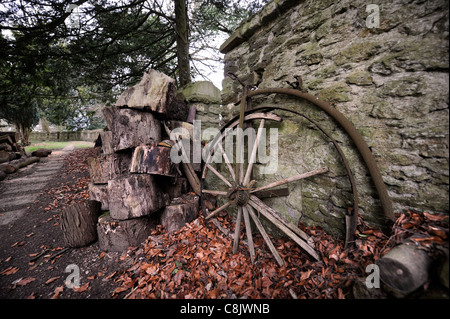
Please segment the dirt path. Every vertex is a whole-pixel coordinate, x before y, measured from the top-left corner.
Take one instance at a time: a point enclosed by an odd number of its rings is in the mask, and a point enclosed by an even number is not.
[[[75,178],[64,171],[64,158],[73,151],[75,145],[69,144],[65,149],[54,151],[48,158],[41,158],[40,162],[31,165],[10,176],[0,183],[0,298],[110,298],[115,285],[109,275],[121,268],[119,254],[115,253],[102,254],[97,243],[83,248],[65,250],[63,236],[59,224],[59,210],[48,210],[49,205],[54,199],[55,194],[50,194],[49,190],[62,187]],[[80,287],[78,292],[68,288],[65,284],[67,277],[79,271]]]

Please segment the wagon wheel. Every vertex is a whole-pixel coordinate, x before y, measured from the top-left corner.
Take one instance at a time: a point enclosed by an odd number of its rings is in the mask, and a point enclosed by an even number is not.
[[[261,108],[260,112],[257,108],[250,112],[241,112],[239,119],[231,120],[226,126],[205,149],[207,154],[202,173],[202,186],[208,174],[212,174],[217,189],[202,189],[202,194],[213,194],[223,198],[225,203],[210,213],[204,218],[209,219],[215,217],[220,212],[225,210],[231,206],[237,206],[237,215],[234,233],[233,253],[237,253],[241,229],[241,220],[244,219],[245,228],[251,260],[255,261],[255,252],[250,221],[252,219],[278,264],[282,266],[284,262],[273,245],[256,212],[262,215],[292,239],[305,251],[318,261],[319,256],[311,245],[307,234],[281,217],[276,211],[262,201],[261,198],[268,197],[277,193],[283,193],[283,189],[275,188],[280,186],[316,175],[328,172],[328,168],[324,167],[269,183],[252,179],[252,173],[260,140],[267,122],[274,121],[279,122],[283,119],[274,113]],[[254,140],[249,142],[249,151],[248,161],[245,163],[244,146],[242,135],[244,126],[254,120],[261,120]],[[231,158],[225,150],[225,144],[231,142],[227,137],[236,135],[236,156]],[[218,169],[213,166],[215,161],[224,167]],[[245,97],[241,106],[241,111],[245,106]]]

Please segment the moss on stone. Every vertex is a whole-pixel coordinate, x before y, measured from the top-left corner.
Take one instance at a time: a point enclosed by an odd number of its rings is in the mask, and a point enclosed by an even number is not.
[[[347,102],[352,100],[351,96],[348,93],[350,92],[350,88],[344,83],[341,82],[320,90],[317,95],[319,99],[326,101],[330,103],[343,102]]]

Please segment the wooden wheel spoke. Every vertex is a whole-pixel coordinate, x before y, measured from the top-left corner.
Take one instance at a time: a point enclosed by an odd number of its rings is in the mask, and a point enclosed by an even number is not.
[[[220,179],[224,182],[227,186],[232,187],[232,184],[220,173],[213,167],[209,164],[206,164],[207,168],[211,171]]]
[[[256,155],[259,143],[263,129],[265,121],[266,120],[262,119],[259,126],[256,138],[253,145],[252,151],[247,168],[245,176],[243,180],[243,185],[247,185],[250,181],[251,174],[253,166],[254,163],[256,159]]]
[[[212,212],[207,216],[206,215],[205,220],[207,220],[215,216],[220,212],[228,208],[231,204],[231,202],[228,202],[218,208]]]
[[[242,216],[242,211],[243,211],[242,207],[239,206],[238,208],[238,212],[236,220],[235,232],[233,238],[233,254],[237,253],[239,243],[240,231],[240,227]]]
[[[262,236],[267,245],[275,258],[277,262],[280,267],[284,266],[284,262],[269,237],[263,226],[258,218],[255,214],[252,207],[248,205],[247,204],[247,208],[250,215]]]
[[[316,175],[328,172],[330,168],[326,167],[325,167],[318,169],[305,173],[300,174],[284,179],[274,182],[268,184],[261,187],[256,188],[250,191],[250,193],[253,193],[259,191],[264,190],[283,185],[284,184],[303,179]]]
[[[254,263],[255,259],[255,252],[252,234],[252,232],[248,210],[247,205],[242,207],[243,209],[243,213],[246,230],[246,232],[248,243],[249,250],[252,263]]]
[[[222,154],[222,156],[230,174],[234,182],[235,181],[236,183],[236,176],[231,164],[231,163],[227,155],[223,149],[222,145],[219,143],[217,145],[220,150]]]
[[[317,260],[321,260],[319,256],[313,248],[304,240],[298,236],[297,236],[296,232],[299,234],[303,233],[299,228],[295,233],[293,229],[295,226],[291,225],[285,221],[271,208],[265,204],[252,194],[248,203],[252,207],[256,209],[265,217],[282,231],[293,240],[302,248],[313,257]],[[306,235],[305,233],[302,237]]]
[[[202,192],[203,193],[205,193],[215,195],[225,196],[227,195],[227,191],[213,190],[207,190],[203,189]]]

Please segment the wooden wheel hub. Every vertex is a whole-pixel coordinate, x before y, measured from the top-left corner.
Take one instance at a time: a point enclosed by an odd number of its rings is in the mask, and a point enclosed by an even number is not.
[[[243,206],[247,204],[250,198],[249,191],[248,189],[243,189],[243,186],[239,185],[239,186],[233,188],[228,192],[227,196],[231,203],[238,206]]]

